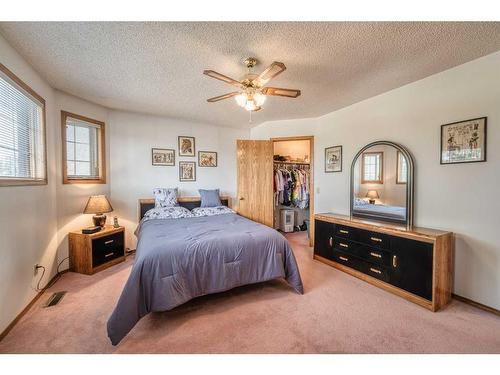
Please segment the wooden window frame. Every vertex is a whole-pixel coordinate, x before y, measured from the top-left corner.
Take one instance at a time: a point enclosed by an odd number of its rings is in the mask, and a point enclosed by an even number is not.
[[[361,184],[383,184],[384,157],[384,153],[381,151],[377,152],[363,152],[361,156],[362,160],[361,167]],[[365,173],[364,174],[365,168],[365,155],[380,155],[380,179],[378,180],[366,180],[364,179]]]
[[[47,164],[47,151],[46,128],[46,103],[44,98],[37,93],[28,85],[24,82],[5,66],[0,62],[0,71],[3,73],[35,99],[39,101],[42,106],[42,125],[41,134],[43,138],[43,150],[42,150],[44,165],[44,179],[18,178],[10,178],[0,177],[0,187],[17,186],[46,185],[48,184]]]
[[[63,184],[106,184],[106,159],[105,136],[105,124],[104,122],[80,115],[61,110],[61,122],[62,144],[62,154]],[[98,153],[100,178],[74,178],[68,177],[67,170],[67,150],[66,127],[66,121],[68,117],[95,124],[100,126],[100,143]]]
[[[400,169],[400,155],[404,156],[405,155],[398,150],[397,152],[396,169],[396,184],[405,185],[408,183],[406,182],[402,182],[399,180],[400,174],[399,175]],[[407,174],[408,172],[408,165],[407,167]]]

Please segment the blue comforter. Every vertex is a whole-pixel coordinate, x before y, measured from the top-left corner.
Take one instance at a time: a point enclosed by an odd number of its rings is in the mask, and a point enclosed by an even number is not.
[[[136,258],[129,277],[116,306],[107,324],[108,335],[113,345],[117,345],[143,316],[154,311],[166,311],[178,306],[195,297],[227,290],[239,286],[283,277],[299,293],[303,294],[303,286],[295,258],[288,241],[275,230],[235,214],[225,214],[217,216],[154,220],[142,222],[137,231],[138,241]]]

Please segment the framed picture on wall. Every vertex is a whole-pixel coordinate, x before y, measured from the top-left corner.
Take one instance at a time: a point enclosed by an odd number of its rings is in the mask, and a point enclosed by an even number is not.
[[[196,181],[196,162],[180,161],[179,164],[179,181],[184,182]]]
[[[152,165],[155,166],[174,166],[175,164],[175,150],[171,149],[152,148]]]
[[[195,139],[194,137],[184,136],[179,136],[178,139],[179,156],[190,156],[194,157],[195,155]]]
[[[342,146],[338,146],[334,146],[325,148],[325,173],[336,172],[342,172]]]
[[[486,144],[487,140],[486,136],[487,124],[487,117],[478,118],[441,125],[441,153],[440,164],[446,164],[480,162],[486,162]]]
[[[199,151],[198,154],[198,166],[201,167],[217,167],[217,152],[205,151]]]

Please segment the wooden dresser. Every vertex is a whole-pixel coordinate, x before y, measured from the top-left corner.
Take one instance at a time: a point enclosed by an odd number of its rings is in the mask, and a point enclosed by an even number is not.
[[[431,310],[435,312],[450,301],[453,275],[452,265],[453,233],[423,228],[414,228],[410,230],[400,226],[356,219],[352,219],[348,216],[327,213],[315,215],[315,236],[314,259],[325,263]]]
[[[107,225],[101,231],[91,234],[84,234],[80,231],[72,232],[69,233],[69,257],[70,269],[71,271],[90,275],[100,271],[125,260],[125,254],[124,237],[125,227],[114,228],[113,226]]]

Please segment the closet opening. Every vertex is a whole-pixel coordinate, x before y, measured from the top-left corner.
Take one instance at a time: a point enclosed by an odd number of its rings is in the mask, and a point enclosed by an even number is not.
[[[298,136],[296,137],[272,138],[273,147],[273,227],[277,230],[286,233],[298,231],[309,231],[309,244],[313,247],[314,227],[314,193],[313,172],[314,136]]]

